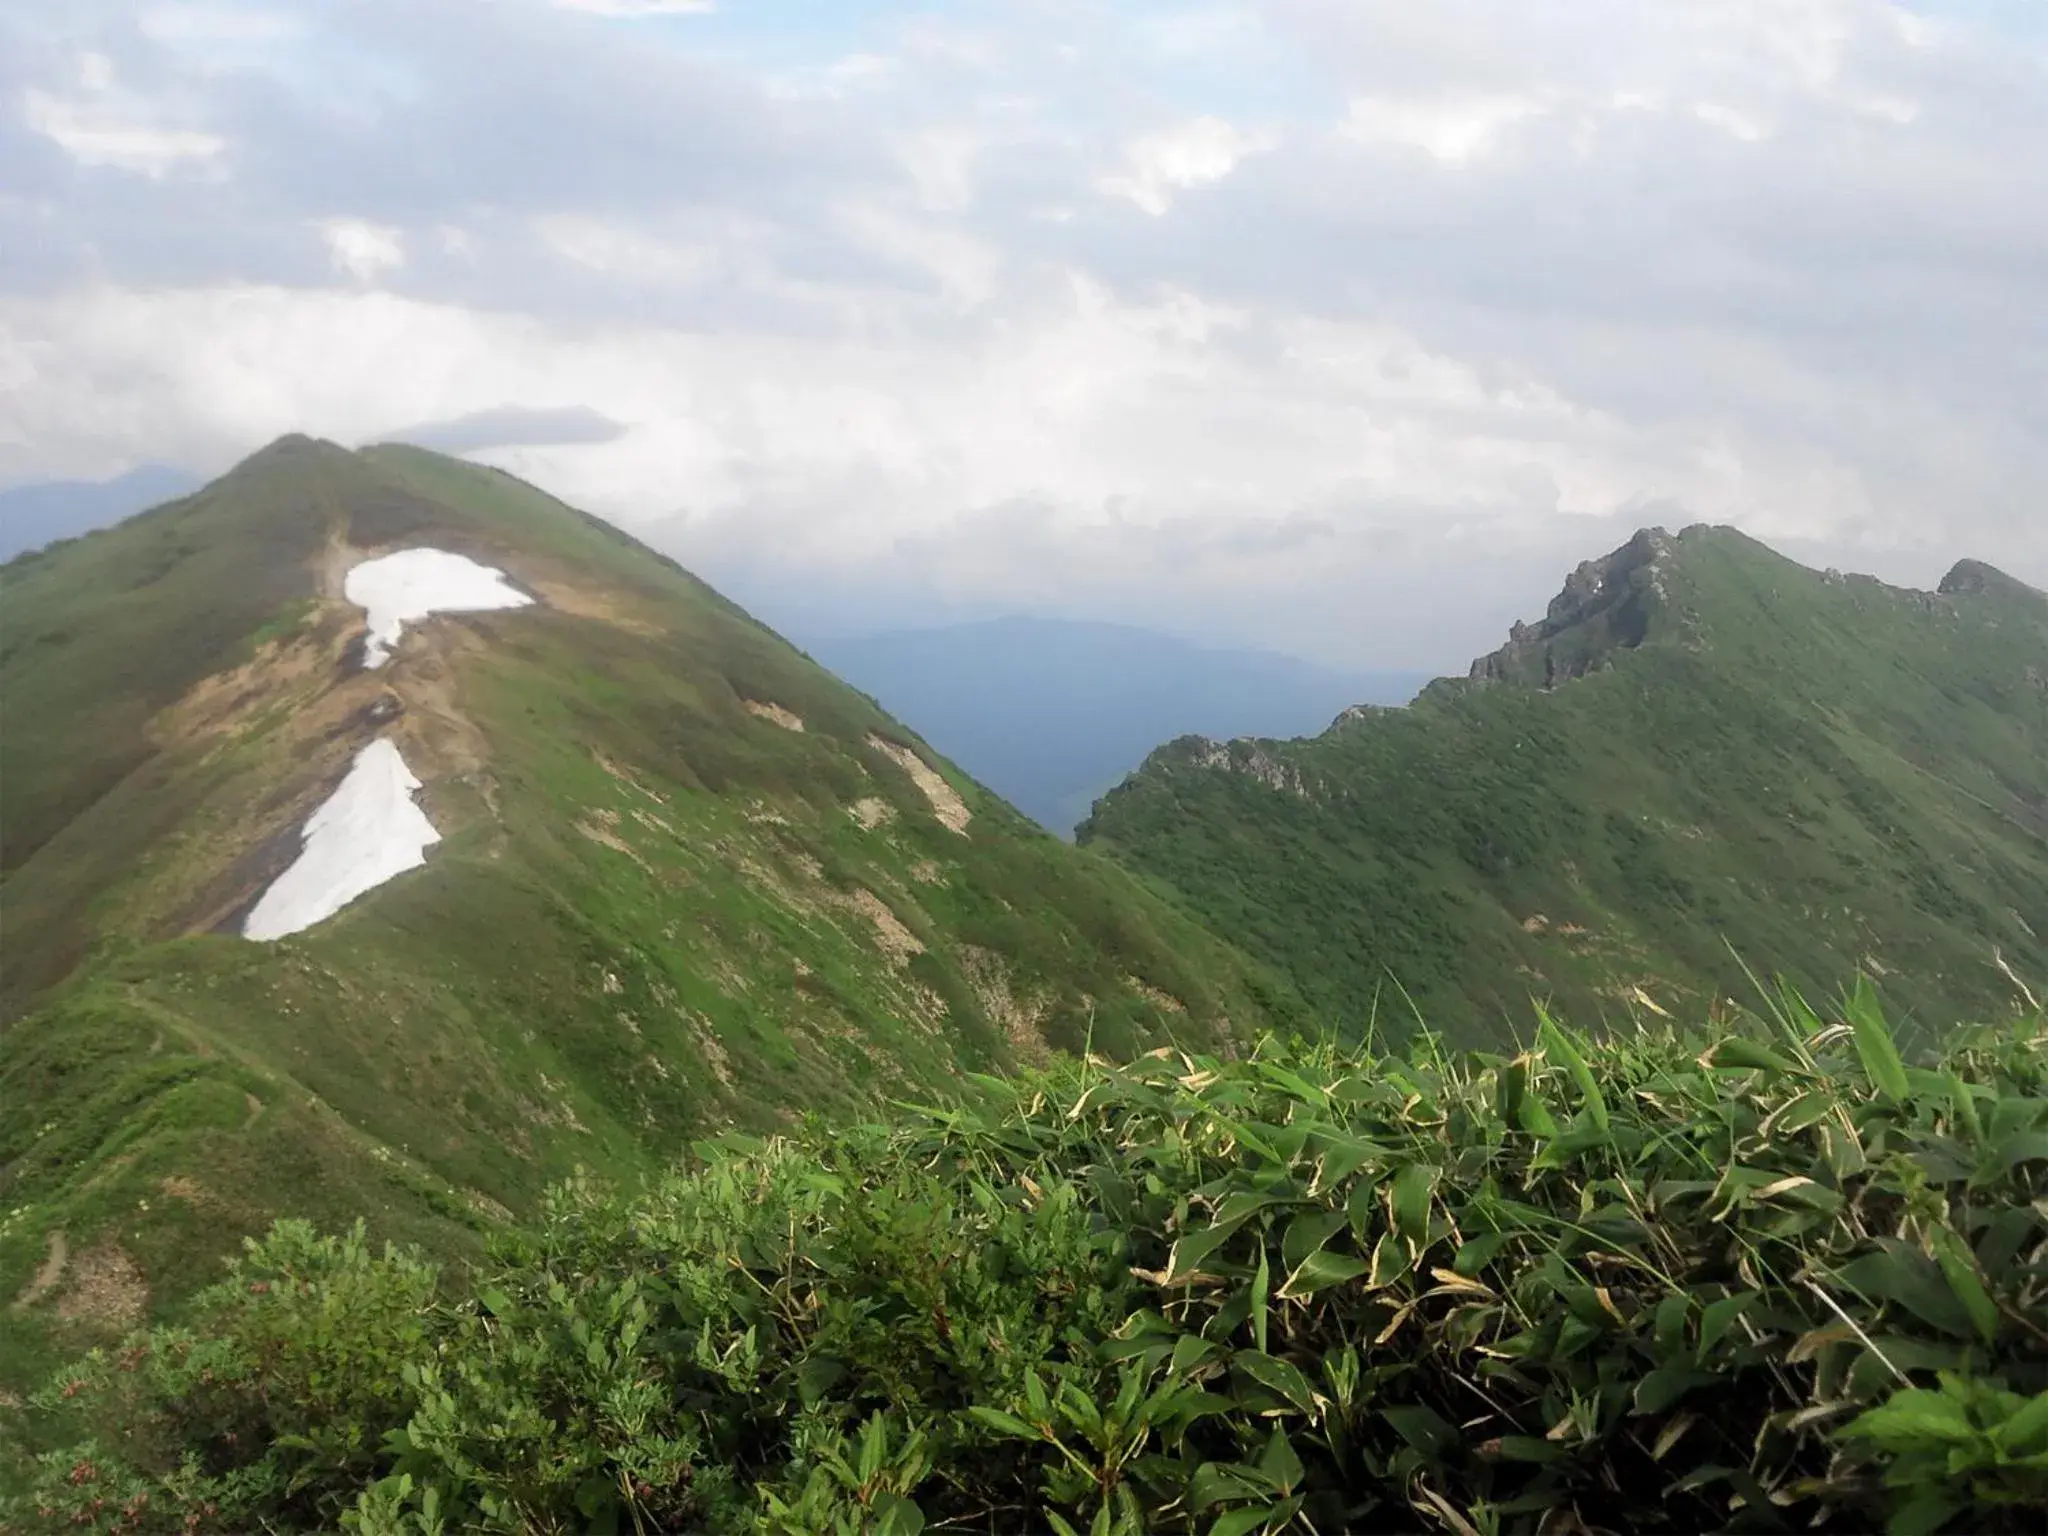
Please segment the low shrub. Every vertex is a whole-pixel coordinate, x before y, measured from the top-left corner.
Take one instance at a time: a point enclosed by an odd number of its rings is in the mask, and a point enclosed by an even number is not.
[[[636,1193],[571,1182],[471,1275],[441,1275],[417,1257],[283,1223],[249,1250],[188,1323],[91,1356],[51,1384],[37,1406],[77,1414],[88,1439],[45,1460],[13,1519],[26,1530],[590,1531],[1255,1533],[1430,1529],[1459,1533],[2040,1530],[2048,1509],[2048,1036],[2038,1025],[1957,1031],[1939,1062],[1902,1062],[1874,999],[1859,991],[1828,1021],[1791,999],[1776,1021],[1703,1040],[1668,1031],[1591,1042],[1547,1018],[1525,1051],[1450,1053],[1426,1036],[1400,1054],[1269,1043],[1240,1061],[1157,1053],[1126,1066],[1072,1062],[1017,1081],[975,1080],[964,1106],[906,1110],[894,1124],[706,1144],[688,1168]]]

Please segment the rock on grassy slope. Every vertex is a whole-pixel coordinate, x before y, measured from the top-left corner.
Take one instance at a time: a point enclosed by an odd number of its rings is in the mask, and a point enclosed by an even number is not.
[[[1653,529],[1574,574],[1545,617],[1475,664],[1469,679],[1433,683],[1408,709],[1354,711],[1311,742],[1177,740],[1099,805],[1081,840],[1180,888],[1212,927],[1285,970],[1327,1017],[1406,1028],[1412,1002],[1434,1026],[1471,1039],[1530,1024],[1530,996],[1552,996],[1586,1022],[1661,1007],[1695,1014],[1719,995],[1753,996],[1742,965],[1828,993],[1859,969],[1875,977],[1896,1005],[1934,1020],[2009,1007],[2017,990],[2005,967],[2038,986],[2048,968],[2048,597],[1988,567],[1965,561],[1934,594],[1803,568],[1729,528],[1693,527],[1675,536]]]
[[[0,862],[0,1222],[0,1345],[35,1354],[52,1319],[117,1321],[215,1274],[222,1250],[278,1212],[343,1223],[361,1211],[386,1233],[456,1248],[576,1166],[620,1174],[664,1163],[712,1127],[779,1125],[801,1111],[941,1092],[964,1071],[998,1069],[1087,1043],[1121,1055],[1170,1039],[1212,1047],[1265,1022],[1274,996],[1261,973],[1102,858],[1061,846],[954,770],[878,709],[666,559],[506,475],[401,446],[355,451],[292,437],[189,498],[0,570]],[[425,861],[305,932],[268,944],[239,937],[245,914],[301,850],[301,829],[369,741],[398,747],[439,839]],[[365,557],[427,546],[504,571],[533,605],[412,622],[381,669],[363,668],[364,611],[343,597],[346,573]],[[61,1245],[59,1272],[13,1309]]]

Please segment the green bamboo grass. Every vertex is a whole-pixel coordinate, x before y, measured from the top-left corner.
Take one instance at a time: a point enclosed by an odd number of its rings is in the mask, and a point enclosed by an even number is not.
[[[160,1330],[66,1370],[33,1405],[74,1425],[80,1441],[45,1457],[9,1528],[51,1530],[621,1531],[1198,1533],[1203,1536],[1414,1528],[1483,1536],[1562,1531],[2036,1531],[2048,1513],[2048,1031],[2041,1022],[1953,1031],[1939,1062],[1902,1059],[1875,996],[1861,988],[1825,1014],[1788,995],[1773,1016],[1709,1038],[1667,1027],[1587,1039],[1547,1016],[1521,1053],[1455,1052],[1425,1034],[1401,1054],[1270,1041],[1239,1061],[1159,1051],[1126,1066],[1075,1060],[1018,1080],[974,1078],[967,1103],[903,1110],[892,1124],[707,1143],[683,1170],[633,1194],[576,1181],[555,1191],[541,1220],[467,1275],[288,1223],[251,1249],[186,1330]]]

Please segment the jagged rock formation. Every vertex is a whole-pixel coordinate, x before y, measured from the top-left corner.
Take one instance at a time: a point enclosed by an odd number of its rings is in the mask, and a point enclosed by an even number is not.
[[[1963,559],[1951,568],[1937,589],[1941,595],[1953,597],[1979,597],[1989,595],[2042,597],[2040,592],[1991,565],[1972,559]]]
[[[1640,530],[1628,543],[1604,558],[1586,561],[1573,571],[1539,624],[1515,623],[1506,646],[1472,663],[1470,680],[1547,688],[1606,666],[1616,651],[1640,646],[1649,633],[1659,604],[1667,595],[1659,578],[1660,564],[1669,557],[1677,541],[1661,527]]]

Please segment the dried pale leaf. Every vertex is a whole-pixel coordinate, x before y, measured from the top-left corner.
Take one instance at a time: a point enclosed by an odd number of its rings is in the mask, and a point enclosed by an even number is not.
[[[1452,1270],[1433,1266],[1428,1273],[1439,1282],[1439,1289],[1430,1294],[1443,1294],[1447,1292],[1467,1293],[1493,1299],[1497,1293],[1479,1281],[1459,1274]]]
[[[1800,1336],[1787,1351],[1786,1360],[1788,1364],[1803,1364],[1810,1360],[1823,1349],[1836,1344],[1854,1342],[1858,1338],[1855,1330],[1849,1324],[1837,1322],[1813,1330]]]
[[[1802,1175],[1794,1175],[1774,1182],[1752,1191],[1752,1198],[1759,1200],[1769,1199],[1790,1190],[1815,1183],[1812,1178]]]
[[[1425,1502],[1438,1513],[1458,1536],[1480,1536],[1478,1530],[1467,1520],[1443,1497],[1425,1486],[1418,1485],[1417,1490]]]
[[[1375,1347],[1386,1344],[1402,1326],[1416,1309],[1416,1303],[1410,1302],[1399,1309],[1387,1325],[1373,1340]]]
[[[1812,1405],[1793,1414],[1785,1420],[1784,1428],[1796,1431],[1834,1415],[1864,1406],[1852,1399],[1842,1399],[1830,1402]]]
[[[1661,1461],[1676,1444],[1698,1421],[1698,1415],[1688,1412],[1678,1414],[1668,1422],[1658,1436],[1652,1448],[1652,1460]]]

